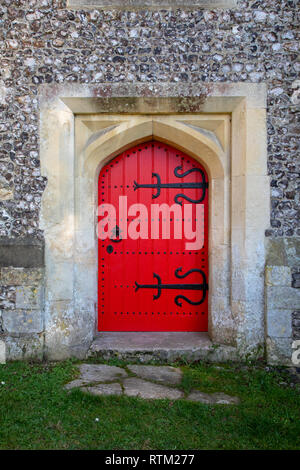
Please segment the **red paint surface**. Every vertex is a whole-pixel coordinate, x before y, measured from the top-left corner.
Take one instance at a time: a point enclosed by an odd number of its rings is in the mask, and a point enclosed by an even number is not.
[[[135,293],[135,282],[142,284],[156,284],[153,273],[160,275],[162,284],[202,283],[202,276],[198,273],[192,273],[182,280],[175,277],[175,270],[181,266],[183,273],[196,268],[203,270],[208,283],[208,189],[203,201],[205,226],[204,239],[204,246],[201,250],[187,251],[185,247],[187,239],[177,240],[173,238],[173,220],[171,224],[171,238],[167,240],[160,239],[134,240],[128,238],[116,243],[109,240],[99,241],[98,310],[98,331],[207,331],[208,311],[208,292],[202,304],[194,306],[183,300],[181,308],[173,302],[176,295],[184,294],[192,301],[198,301],[202,295],[202,291],[162,289],[160,298],[154,301],[153,297],[158,291],[153,289],[140,289]],[[208,181],[204,168],[192,158],[165,144],[153,141],[139,145],[122,153],[103,168],[99,176],[98,193],[98,203],[111,203],[118,207],[119,195],[128,196],[128,207],[134,203],[142,203],[147,206],[149,213],[148,225],[150,233],[150,207],[152,203],[159,204],[166,203],[172,206],[175,194],[182,193],[193,199],[198,199],[202,194],[202,189],[189,188],[185,189],[163,188],[159,197],[152,200],[152,195],[157,191],[152,188],[134,190],[134,181],[143,184],[155,183],[156,179],[152,177],[152,173],[159,173],[162,183],[171,183],[202,182],[201,174],[194,172],[180,179],[174,176],[174,169],[181,165],[182,173],[193,168],[200,168],[204,172],[206,181]],[[113,246],[113,253],[107,253],[107,245]],[[196,204],[192,203],[194,221]],[[129,216],[128,224],[135,218]],[[191,204],[184,200],[182,204]]]

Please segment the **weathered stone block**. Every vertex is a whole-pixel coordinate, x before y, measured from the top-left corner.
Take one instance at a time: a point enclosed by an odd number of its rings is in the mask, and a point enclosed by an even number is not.
[[[265,282],[267,286],[285,286],[290,287],[291,285],[291,268],[287,266],[266,266],[265,275]]]
[[[267,309],[292,309],[294,310],[300,307],[300,291],[291,287],[275,286],[271,286],[266,289],[266,293]]]
[[[5,341],[1,340],[0,341],[0,364],[5,364],[6,362],[6,346]]]
[[[41,310],[18,310],[3,310],[2,315],[2,327],[5,332],[13,334],[26,333],[39,333],[43,331],[43,321],[42,314]]]
[[[267,265],[274,266],[288,266],[289,264],[287,258],[287,256],[284,244],[282,239],[269,239],[267,242]]]
[[[43,360],[43,346],[44,342],[42,334],[31,334],[29,335],[23,335],[19,337],[8,335],[3,338],[6,344],[6,350],[7,360],[21,360],[32,359]]]
[[[267,246],[267,265],[274,266],[299,266],[300,262],[300,242],[299,238],[279,238],[277,239],[268,239]]]
[[[266,341],[267,357],[268,363],[272,364],[287,365],[292,365],[291,358],[293,350],[292,349],[292,340],[293,339],[289,338],[267,337]]]
[[[40,240],[29,237],[23,238],[15,238],[0,237],[0,267],[40,267],[44,266],[44,242]]]
[[[32,286],[40,284],[43,280],[44,270],[43,268],[22,268],[6,267],[2,267],[0,273],[0,285],[12,286],[16,286],[20,285],[25,286]]]
[[[284,239],[283,240],[284,244],[287,255],[288,262],[287,265],[294,266],[299,266],[300,264],[300,239],[298,238],[286,238]]]
[[[11,309],[15,308],[15,298],[16,296],[15,287],[9,286],[5,286],[1,287],[0,285],[0,308],[3,309]]]
[[[16,289],[16,309],[41,309],[43,305],[43,287],[25,286],[18,286]]]
[[[77,303],[78,310],[74,312],[74,303],[70,301],[51,302],[50,308],[46,301],[45,310],[45,353],[50,360],[63,360],[69,357],[74,357],[83,358],[85,357],[93,338],[95,319],[95,303],[85,299],[84,305]]]
[[[268,336],[278,337],[285,338],[290,338],[292,334],[292,310],[284,309],[271,309],[267,311],[266,317],[267,331]]]

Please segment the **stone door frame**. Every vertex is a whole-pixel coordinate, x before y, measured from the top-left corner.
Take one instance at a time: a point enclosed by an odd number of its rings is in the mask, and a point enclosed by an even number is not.
[[[255,351],[264,344],[264,297],[265,229],[269,227],[270,210],[269,179],[267,173],[266,124],[266,90],[263,84],[235,84],[198,85],[186,87],[174,84],[161,84],[45,85],[40,96],[40,154],[42,175],[47,177],[48,183],[42,199],[41,224],[45,237],[45,353],[49,359],[60,359],[71,356],[84,357],[96,333],[97,303],[97,253],[96,222],[97,180],[101,167],[120,152],[134,145],[154,138],[178,148],[199,161],[205,166],[210,178],[210,254],[209,335],[214,342],[236,346],[242,356]]]

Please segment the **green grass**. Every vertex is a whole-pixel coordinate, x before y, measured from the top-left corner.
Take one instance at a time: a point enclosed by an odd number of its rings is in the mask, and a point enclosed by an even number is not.
[[[184,367],[183,390],[188,393],[192,388],[207,392],[221,391],[241,398],[240,406],[212,406],[179,400],[172,402],[165,400],[148,401],[130,397],[94,397],[77,390],[67,393],[62,386],[76,376],[75,362],[68,361],[63,363],[34,364],[15,362],[0,366],[0,449],[165,449],[300,449],[300,392],[288,385],[279,385],[283,381],[288,383],[288,379],[284,372],[266,372],[262,366],[221,365],[221,370],[212,365],[198,364]]]

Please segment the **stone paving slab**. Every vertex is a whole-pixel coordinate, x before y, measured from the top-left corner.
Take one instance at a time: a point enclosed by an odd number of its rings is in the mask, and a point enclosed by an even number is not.
[[[174,400],[181,399],[213,405],[218,404],[228,405],[233,404],[238,404],[240,401],[238,397],[229,396],[224,393],[216,393],[210,394],[202,392],[198,390],[192,390],[190,394],[185,398],[184,392],[174,387],[176,385],[180,384],[183,376],[181,369],[169,366],[155,366],[127,365],[129,371],[138,377],[129,377],[124,368],[100,364],[82,364],[79,366],[80,376],[76,379],[65,385],[65,389],[79,388],[84,392],[99,396],[116,395],[124,395],[149,399],[167,399]],[[172,387],[166,385],[173,385]]]
[[[128,378],[123,381],[124,391],[125,395],[138,397],[146,399],[170,399],[175,400],[184,397],[184,393],[179,390],[174,388],[167,387],[163,385],[151,383],[141,379],[132,377],[133,378]]]
[[[122,388],[120,384],[118,383],[113,383],[109,384],[98,384],[94,386],[90,387],[81,387],[81,390],[90,393],[94,395],[101,396],[106,395],[104,396],[113,395],[122,395]]]
[[[190,401],[201,402],[201,403],[210,404],[238,404],[240,401],[238,397],[235,397],[227,395],[223,393],[216,393],[210,394],[202,392],[197,390],[193,390],[188,396],[186,399]]]
[[[80,375],[79,379],[85,382],[105,382],[119,380],[122,378],[129,376],[124,369],[116,366],[112,366],[100,364],[81,364],[79,367],[80,371]]]
[[[67,390],[71,390],[73,388],[78,388],[86,384],[87,383],[82,380],[78,379],[76,379],[67,384],[63,387]]]
[[[174,385],[180,383],[182,379],[182,372],[180,368],[176,368],[169,366],[164,366],[132,365],[128,365],[127,368],[136,375],[144,379],[154,380],[154,381],[166,384],[170,384]]]

